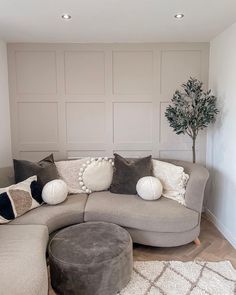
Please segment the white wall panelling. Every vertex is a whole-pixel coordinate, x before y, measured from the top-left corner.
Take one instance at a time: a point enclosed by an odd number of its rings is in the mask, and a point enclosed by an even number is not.
[[[189,72],[194,77],[201,79],[201,50],[163,50],[161,56],[161,94],[164,99],[168,99],[168,97],[172,95],[175,90],[180,87],[181,84],[189,78]]]
[[[152,102],[114,102],[113,105],[113,116],[114,124],[113,128],[114,140],[114,144],[152,144],[153,117],[152,111],[153,109]]]
[[[17,108],[18,116],[18,144],[57,144],[58,140],[58,111],[56,102],[17,102],[18,110]]]
[[[26,151],[21,151],[19,154],[19,159],[23,159],[22,160],[26,159],[30,161],[37,161],[48,156],[49,153],[53,153],[55,158],[59,158],[58,151],[56,151],[52,149],[53,150],[41,151],[30,151],[24,150]]]
[[[192,158],[192,151],[188,150],[160,150],[159,157],[160,155],[160,159],[175,159],[187,161]],[[198,150],[196,150],[197,157],[199,158],[200,155]]]
[[[66,94],[104,94],[105,90],[105,68],[104,51],[67,51],[64,56],[65,68],[65,84]]]
[[[113,94],[119,94],[152,94],[153,70],[153,51],[143,51],[113,51]]]
[[[74,158],[84,156],[111,156],[115,151],[129,157],[146,155],[151,154],[156,157],[184,158],[191,161],[191,143],[188,138],[175,136],[168,125],[164,116],[164,111],[174,92],[190,76],[200,78],[207,86],[208,66],[208,43],[159,44],[9,44],[8,53],[12,131],[13,157],[35,159],[40,158],[50,152],[54,152],[57,158]],[[198,155],[201,162],[205,162],[205,136],[203,132],[198,141]]]
[[[105,157],[107,155],[105,150],[77,150],[75,151],[68,151],[67,156],[68,159],[74,159],[84,157],[90,156],[91,157]]]
[[[67,143],[72,144],[74,143],[79,145],[80,143],[84,144],[88,144],[92,143],[96,145],[97,144],[104,144],[105,140],[105,102],[66,102],[66,112],[67,134]]]
[[[15,51],[16,76],[16,88],[18,94],[55,94],[57,91],[56,63],[56,51]]]

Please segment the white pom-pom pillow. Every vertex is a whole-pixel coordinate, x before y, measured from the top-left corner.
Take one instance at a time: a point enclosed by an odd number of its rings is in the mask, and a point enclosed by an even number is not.
[[[79,169],[81,170],[79,180],[83,191],[87,193],[90,193],[94,191],[100,191],[107,190],[110,186],[112,181],[113,175],[113,165],[114,165],[112,160],[110,160],[106,157],[104,158],[100,158],[96,159],[92,158],[83,165],[83,168]]]
[[[189,177],[189,175],[184,172],[184,168],[167,162],[157,160],[153,159],[155,160],[152,160],[153,166],[153,175],[158,178],[161,182],[163,186],[163,192],[162,194],[164,197],[172,199],[184,205],[185,205],[185,197],[186,187]]]
[[[137,182],[136,189],[138,194],[142,199],[147,200],[156,200],[160,198],[162,194],[163,188],[161,183],[159,179],[155,177],[149,176],[145,176],[147,177],[143,177]]]
[[[66,200],[68,193],[68,189],[67,185],[64,181],[60,179],[56,179],[47,183],[43,188],[42,195],[42,197],[45,203],[52,205],[55,205],[61,203]]]

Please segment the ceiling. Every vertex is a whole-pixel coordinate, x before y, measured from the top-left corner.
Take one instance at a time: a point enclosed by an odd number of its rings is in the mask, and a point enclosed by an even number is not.
[[[209,41],[226,28],[236,21],[236,0],[0,0],[0,37],[8,42],[74,42],[78,43],[97,42],[201,42]],[[66,21],[61,19],[62,13],[68,13],[72,16],[72,20]],[[175,13],[184,13],[185,17],[180,20],[174,18]]]

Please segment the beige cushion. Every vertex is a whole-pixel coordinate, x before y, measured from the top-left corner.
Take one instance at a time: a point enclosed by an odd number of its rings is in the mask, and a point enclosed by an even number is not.
[[[2,225],[0,228],[0,294],[5,295],[33,295],[44,295],[48,294],[48,283],[46,262],[45,255],[48,238],[48,232],[47,227],[39,225]]]
[[[171,163],[166,162],[153,159],[152,161],[153,165],[153,175],[158,178],[161,182],[163,186],[163,191],[162,195],[165,197],[172,199],[180,203],[181,204],[185,205],[185,198],[184,198],[186,190],[186,185],[189,178],[189,175],[184,172],[184,168],[180,166],[175,165]]]
[[[74,224],[83,222],[84,209],[87,198],[87,194],[78,194],[76,195],[69,195],[66,201],[57,205],[53,206],[46,204],[33,210],[9,223],[10,225],[15,224],[37,224],[44,225],[48,226],[48,229],[50,233],[58,229]]]
[[[191,230],[198,225],[199,214],[193,210],[189,209],[175,201],[162,197],[158,200],[154,201],[148,201],[142,200],[138,195],[130,195],[114,194],[110,192],[96,192],[89,195],[85,210],[85,221],[102,221],[111,222],[126,227],[157,232],[179,232]]]
[[[80,193],[84,193],[80,184],[80,180],[82,173],[82,171],[86,165],[86,163],[91,158],[86,158],[71,160],[61,161],[55,162],[60,178],[65,181],[68,187],[68,189],[69,193],[74,194]]]

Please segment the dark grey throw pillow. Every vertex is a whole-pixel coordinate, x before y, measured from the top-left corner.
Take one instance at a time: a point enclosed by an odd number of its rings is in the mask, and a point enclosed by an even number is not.
[[[17,183],[23,181],[28,178],[32,176],[37,175],[38,179],[38,182],[43,186],[48,182],[55,179],[59,178],[58,173],[56,166],[54,163],[53,153],[51,155],[36,163],[24,160],[18,160],[14,159],[13,162],[14,163],[15,181]]]
[[[137,193],[136,189],[136,185],[139,179],[145,176],[152,176],[152,161],[150,156],[143,158],[131,160],[126,159],[117,154],[114,154],[115,158],[114,159],[114,170],[112,182],[110,189],[111,193],[128,194],[135,194]]]

